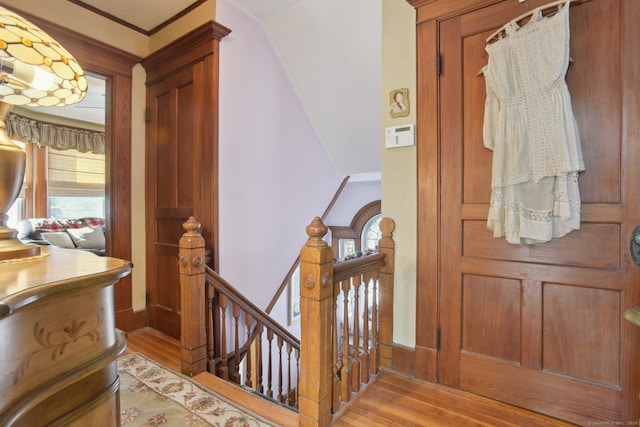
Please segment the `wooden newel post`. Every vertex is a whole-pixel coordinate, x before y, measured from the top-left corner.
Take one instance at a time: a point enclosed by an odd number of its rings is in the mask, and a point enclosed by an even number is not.
[[[300,255],[300,301],[301,323],[300,363],[301,367],[299,386],[299,426],[329,426],[332,418],[331,409],[331,333],[333,310],[333,251],[323,239],[328,229],[317,216],[306,229],[309,238]]]
[[[200,233],[200,224],[194,217],[190,217],[183,226],[186,231],[181,238],[179,244],[179,255],[181,326],[181,370],[184,375],[194,376],[206,370],[206,355],[205,306],[206,302],[205,293],[205,242]]]
[[[382,236],[379,242],[379,252],[385,254],[385,266],[380,269],[379,278],[379,324],[378,329],[379,365],[386,368],[392,368],[393,328],[394,277],[394,263],[395,243],[392,237],[392,234],[395,228],[395,224],[393,220],[385,217],[381,220],[380,225]]]

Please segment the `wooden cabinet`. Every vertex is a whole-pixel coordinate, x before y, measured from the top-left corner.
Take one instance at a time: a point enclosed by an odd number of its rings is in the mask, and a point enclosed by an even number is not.
[[[131,272],[131,265],[128,261],[95,255],[84,251],[53,248],[44,248],[42,257],[0,264],[0,381],[0,425],[7,426],[75,425],[108,426],[120,425],[119,402],[119,382],[115,358],[127,347],[123,333],[115,329],[114,283]]]

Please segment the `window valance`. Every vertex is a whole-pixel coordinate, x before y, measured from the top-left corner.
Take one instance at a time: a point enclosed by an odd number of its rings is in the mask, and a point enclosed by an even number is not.
[[[39,121],[33,119],[10,113],[5,120],[8,134],[11,138],[27,142],[50,147],[59,150],[75,149],[81,152],[92,152],[98,154],[105,154],[105,133],[97,131]]]

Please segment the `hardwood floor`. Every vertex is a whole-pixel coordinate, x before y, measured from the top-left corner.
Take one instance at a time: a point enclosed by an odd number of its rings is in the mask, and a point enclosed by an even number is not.
[[[130,354],[136,352],[143,354],[149,358],[166,367],[179,372],[181,368],[180,362],[181,358],[180,351],[180,342],[176,339],[151,328],[144,328],[139,330],[127,333],[127,347],[124,354]]]
[[[401,426],[405,427],[424,426],[490,426],[494,427],[549,426],[573,426],[571,424],[463,391],[440,385],[417,380],[392,372],[383,372],[373,384],[369,386],[333,425],[341,427],[360,426],[374,427]]]
[[[520,427],[571,426],[571,424],[455,389],[414,379],[392,372],[387,371],[382,373],[375,382],[357,397],[356,401],[343,410],[332,425],[340,427],[362,426],[371,427],[382,427],[455,426]],[[161,364],[176,371],[180,371],[180,349],[178,341],[150,328],[146,328],[127,334],[128,346],[124,354],[139,352]],[[198,381],[236,401],[241,403],[256,412],[285,426],[297,426],[297,416],[282,408],[274,408],[274,405],[266,405],[257,397],[234,386],[229,386],[217,378],[209,376],[207,378],[195,377]]]

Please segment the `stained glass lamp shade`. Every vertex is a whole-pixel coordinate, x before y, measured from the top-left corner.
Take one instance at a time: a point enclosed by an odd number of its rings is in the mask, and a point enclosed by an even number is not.
[[[15,105],[42,106],[63,106],[77,103],[83,99],[87,90],[87,81],[84,71],[72,55],[58,43],[35,25],[13,12],[0,6],[0,261],[31,257],[39,255],[39,247],[31,245],[23,245],[16,238],[17,232],[6,227],[7,217],[6,213],[15,201],[21,189],[25,170],[25,156],[22,150],[10,140],[6,132],[5,117]]]

